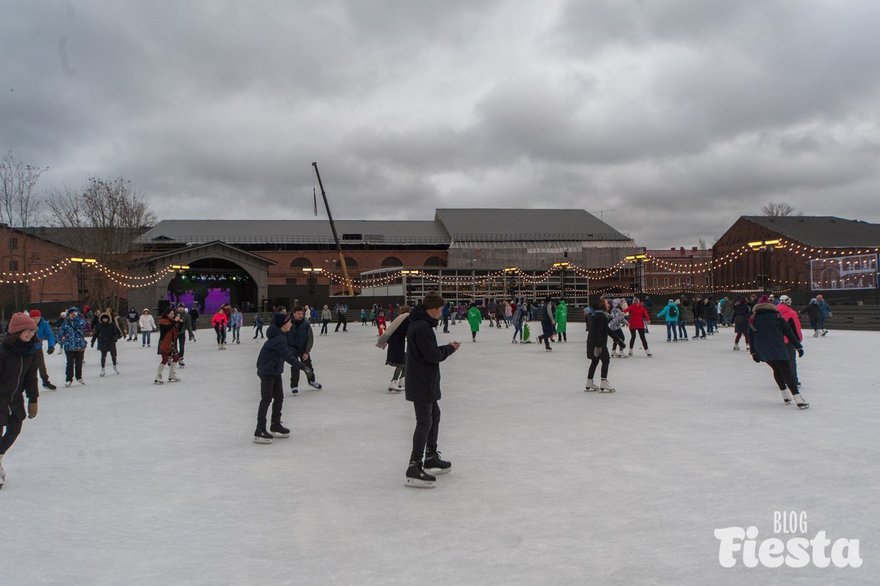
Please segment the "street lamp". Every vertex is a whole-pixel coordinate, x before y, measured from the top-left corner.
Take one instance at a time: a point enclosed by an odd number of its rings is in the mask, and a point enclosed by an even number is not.
[[[317,280],[317,275],[324,272],[324,268],[303,267],[302,269],[304,273],[306,273],[308,280],[308,284],[310,293],[312,294],[313,302],[312,306],[315,307],[317,304],[316,295],[315,295]]]
[[[565,299],[566,270],[571,267],[571,263],[566,261],[562,262],[556,262],[552,264],[553,268],[561,269],[561,276],[560,299]]]
[[[85,287],[84,266],[87,265],[97,264],[97,260],[93,258],[72,257],[69,259],[73,262],[78,263],[78,292],[80,305],[82,306],[88,291]]]
[[[634,255],[629,255],[625,257],[625,261],[635,263],[636,269],[636,289],[640,295],[643,293],[643,267],[644,263],[648,258],[646,254],[641,253]]]
[[[764,293],[769,293],[772,286],[772,281],[770,273],[770,256],[776,248],[783,248],[780,239],[772,239],[770,240],[762,240],[750,242],[747,245],[754,251],[763,251],[762,262],[763,272],[762,277],[762,281]]]

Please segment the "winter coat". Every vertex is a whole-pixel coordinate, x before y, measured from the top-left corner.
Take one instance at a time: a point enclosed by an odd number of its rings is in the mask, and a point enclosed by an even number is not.
[[[141,332],[152,332],[156,330],[156,324],[154,319],[151,314],[144,314],[139,317],[138,322],[138,327]]]
[[[404,366],[406,362],[406,337],[409,326],[409,313],[400,315],[393,321],[379,338],[376,345],[380,348],[387,348],[386,364],[393,366]]]
[[[93,347],[96,341],[100,351],[111,351],[115,346],[117,340],[121,338],[119,331],[115,324],[110,321],[100,319],[93,332],[91,344]]]
[[[215,313],[211,320],[211,324],[214,328],[218,327],[226,328],[229,322],[229,318],[223,310],[219,310],[219,311]]]
[[[702,299],[696,300],[692,303],[693,319],[695,320],[704,318],[704,307]]]
[[[176,353],[177,341],[180,331],[180,322],[172,320],[163,316],[159,322],[159,335],[160,339],[157,345],[157,354],[162,355],[168,355]]]
[[[256,364],[258,376],[279,376],[283,374],[285,361],[295,368],[302,369],[306,368],[289,346],[284,332],[273,324],[267,328],[266,335],[267,339],[261,348]]]
[[[819,307],[818,302],[811,302],[809,305],[800,311],[801,314],[806,314],[811,324],[818,323],[821,311]]]
[[[66,318],[59,329],[59,338],[62,348],[66,351],[75,351],[84,350],[87,346],[84,335],[84,331],[86,323],[82,317],[77,316],[74,318],[70,317]]]
[[[287,343],[291,350],[295,354],[299,357],[311,351],[314,342],[312,330],[309,324],[304,319],[301,321],[291,320],[292,328],[286,333]]]
[[[506,318],[508,319],[512,317],[514,310],[514,306],[508,303],[504,305],[504,313]]]
[[[734,316],[735,310],[734,306],[732,302],[724,298],[722,308],[722,314],[725,318],[729,319]]]
[[[327,309],[323,309],[321,313],[321,319],[327,321],[333,320],[332,319],[332,313],[328,307]],[[362,315],[362,319],[365,319],[365,315]],[[363,310],[361,314],[364,314]]]
[[[627,325],[627,320],[626,322],[627,315],[624,311],[620,309],[620,302],[616,298],[613,302],[613,308],[611,312],[611,319],[608,325],[609,330],[614,331],[620,330]]]
[[[469,322],[471,331],[474,332],[478,332],[480,329],[480,324],[483,318],[481,313],[479,309],[475,306],[469,309],[467,313],[467,321]]]
[[[747,303],[738,303],[734,308],[734,323],[735,333],[738,334],[749,335],[749,318],[751,311]]]
[[[796,334],[798,341],[802,341],[803,337],[801,325],[799,318],[796,311],[788,305],[784,303],[780,303],[777,307],[781,317],[785,320]],[[786,345],[790,343],[788,338],[786,336],[785,341]]]
[[[628,306],[624,311],[629,317],[629,329],[634,330],[645,329],[645,323],[650,321],[650,315],[641,303],[634,303]]]
[[[596,310],[592,313],[590,328],[587,339],[587,354],[589,359],[595,358],[594,349],[600,349],[607,348],[607,341],[610,331],[608,326],[611,319],[610,314],[602,310]]]
[[[525,311],[523,305],[518,305],[515,310],[513,314],[513,321],[514,325],[522,325],[524,319],[524,315]]]
[[[180,329],[179,335],[183,336],[188,333],[189,335],[193,335],[192,324],[192,319],[188,312],[184,311],[178,313],[182,321],[179,327]]]
[[[51,348],[56,345],[56,339],[51,326],[46,320],[41,317],[38,324],[37,336],[40,341],[48,341],[48,347]]]
[[[438,324],[438,320],[433,319],[421,303],[410,314],[407,341],[405,387],[406,400],[413,402],[429,402],[441,400],[440,379],[440,363],[454,353],[455,349],[450,345],[438,346],[434,329]]]
[[[135,311],[132,307],[128,312],[127,317],[128,322],[138,322],[139,320],[139,315],[136,310]]]
[[[717,319],[715,305],[709,298],[705,298],[702,303],[701,310],[702,308],[703,313],[702,315],[705,320],[710,321],[716,321]]]
[[[796,335],[789,325],[781,316],[775,305],[771,303],[762,303],[755,306],[750,326],[751,352],[764,362],[775,361],[789,361],[789,354],[785,341],[785,337],[792,341],[792,345],[796,348],[802,348],[801,342],[797,340]]]
[[[567,333],[567,305],[565,301],[560,301],[559,305],[557,306],[555,314],[556,324],[556,328],[557,332],[562,333]]]
[[[828,303],[823,300],[817,300],[818,307],[820,312],[820,314],[823,319],[827,319],[831,314],[831,309]]]
[[[679,306],[675,305],[674,301],[670,301],[657,315],[658,318],[665,318],[666,323],[676,323],[679,321],[679,317],[681,313],[681,309]],[[670,308],[675,308],[674,310]]]
[[[39,342],[33,340],[29,343],[17,342],[11,345],[6,343],[5,338],[0,341],[0,427],[6,425],[10,413],[23,420],[27,416],[24,403],[24,394],[26,394],[29,402],[37,403],[39,395],[37,381],[37,375],[39,363]]]
[[[243,323],[243,317],[242,313],[238,311],[234,311],[231,316],[230,323],[233,328],[241,328]]]

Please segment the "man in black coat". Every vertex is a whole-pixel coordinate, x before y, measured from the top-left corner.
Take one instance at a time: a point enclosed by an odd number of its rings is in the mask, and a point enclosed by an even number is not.
[[[311,351],[314,341],[311,326],[305,319],[305,311],[303,307],[297,306],[293,310],[290,329],[286,334],[289,348],[308,368],[310,372],[314,373],[314,367],[311,358]],[[300,369],[292,369],[290,379],[291,391],[293,395],[298,394]],[[311,386],[319,391],[323,387],[316,382],[313,376],[307,380]]]
[[[407,343],[405,386],[406,400],[413,402],[416,419],[416,425],[413,437],[413,447],[406,477],[406,486],[430,488],[434,486],[436,478],[424,470],[428,469],[435,473],[445,473],[451,471],[451,464],[441,459],[437,447],[440,413],[438,402],[441,398],[439,364],[461,347],[458,341],[438,347],[434,330],[438,324],[445,301],[437,292],[429,292],[420,304],[410,313]]]

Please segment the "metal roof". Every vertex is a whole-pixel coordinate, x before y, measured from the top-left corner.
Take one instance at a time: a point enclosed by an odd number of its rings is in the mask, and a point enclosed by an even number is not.
[[[290,244],[330,244],[334,242],[329,222],[325,220],[163,220],[139,238],[138,242],[146,244],[155,243],[178,243],[197,244],[220,241],[232,244],[258,244],[267,243]],[[342,243],[401,244],[449,244],[449,237],[438,223],[431,221],[338,220],[335,225]]]
[[[780,217],[760,216],[743,216],[742,218],[789,238],[813,247],[833,248],[838,247],[871,247],[880,246],[880,224],[876,224],[857,220],[852,220],[831,216],[784,216]]]
[[[609,225],[582,209],[523,209],[448,208],[436,210],[435,219],[442,224],[454,241],[509,241],[542,240],[549,241],[616,240],[629,241],[629,237],[622,234]]]

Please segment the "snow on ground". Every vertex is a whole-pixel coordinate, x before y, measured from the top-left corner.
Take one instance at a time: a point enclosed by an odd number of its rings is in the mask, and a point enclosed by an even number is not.
[[[403,487],[414,420],[409,402],[385,392],[391,371],[374,342],[374,329],[353,324],[347,332],[316,339],[314,358],[323,389],[285,400],[284,418],[293,436],[264,446],[251,443],[259,392],[254,366],[258,347],[245,328],[242,344],[218,352],[209,331],[198,331],[198,343],[189,344],[182,383],[153,386],[156,351],[120,341],[121,374],[98,378],[98,352],[87,352],[86,385],[42,394],[40,417],[26,423],[20,439],[6,457],[7,483],[0,493],[2,584],[607,584],[878,583],[880,579],[880,500],[880,452],[877,445],[877,333],[832,331],[825,339],[808,338],[800,372],[809,410],[783,405],[767,366],[754,364],[746,352],[732,352],[731,329],[705,341],[666,344],[658,327],[648,336],[655,356],[613,360],[610,378],[619,391],[613,394],[586,393],[583,324],[571,324],[568,342],[547,353],[535,345],[511,345],[508,331],[484,327],[474,345],[463,323],[438,339],[463,341],[462,349],[442,365],[444,395],[439,447],[455,468],[430,491]],[[806,511],[809,537],[824,529],[831,538],[861,539],[862,568],[744,569],[741,559],[732,570],[720,567],[715,528],[757,526],[760,540],[773,535],[773,511]],[[63,383],[63,357],[47,356],[53,381]]]

